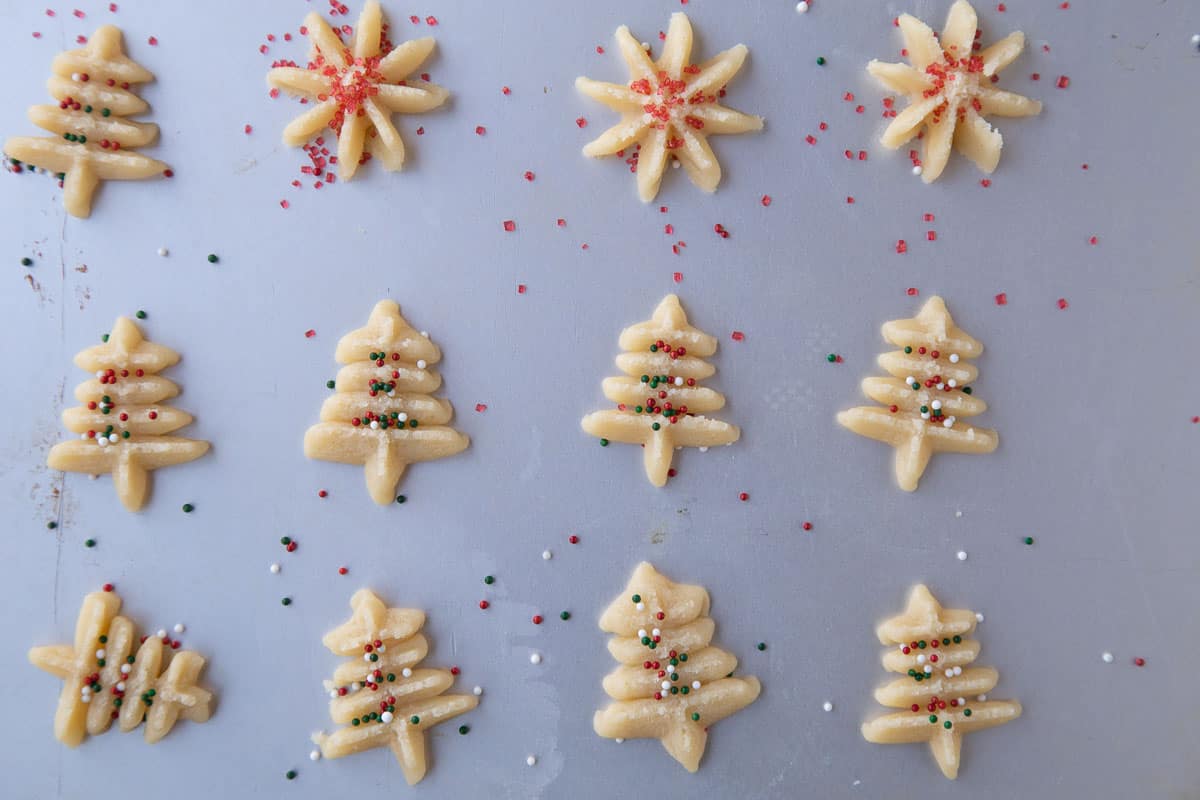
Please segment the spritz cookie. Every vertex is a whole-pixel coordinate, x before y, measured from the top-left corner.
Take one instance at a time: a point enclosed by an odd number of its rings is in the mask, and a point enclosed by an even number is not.
[[[209,451],[209,442],[166,435],[193,422],[190,415],[161,402],[179,395],[179,387],[156,373],[179,362],[179,354],[167,347],[145,340],[135,322],[120,316],[102,343],[78,353],[75,364],[96,377],[76,386],[75,398],[85,405],[64,410],[63,425],[80,439],[59,443],[50,450],[46,463],[53,469],[91,474],[111,473],[119,499],[127,510],[136,511],[143,507],[148,497],[150,470],[194,460]]]
[[[609,652],[621,665],[603,679],[604,690],[615,701],[594,715],[593,726],[599,736],[619,739],[658,738],[671,756],[692,773],[697,770],[706,747],[709,726],[749,706],[760,695],[760,682],[753,676],[732,676],[738,661],[732,654],[710,644],[716,626],[709,616],[709,596],[702,587],[675,583],[656,571],[650,563],[638,564],[623,593],[611,603],[600,618],[600,629],[615,635],[608,643]]]
[[[999,445],[997,432],[959,421],[985,412],[987,404],[974,396],[971,385],[979,371],[968,361],[982,354],[983,345],[956,326],[940,296],[930,297],[916,318],[885,323],[882,329],[885,340],[903,349],[879,355],[878,362],[892,378],[867,378],[861,383],[864,394],[883,405],[853,408],[837,414],[838,422],[856,433],[890,444],[896,449],[896,475],[902,490],[914,491],[934,452],[989,454]]]
[[[764,119],[724,107],[717,101],[725,95],[724,87],[741,68],[749,52],[741,43],[699,65],[692,62],[693,33],[690,21],[683,12],[672,13],[659,58],[653,61],[646,46],[633,37],[626,25],[618,28],[614,37],[631,76],[626,84],[605,83],[582,77],[576,79],[577,90],[622,115],[621,120],[583,148],[584,155],[592,157],[629,154],[636,175],[639,198],[646,203],[655,199],[668,162],[675,160],[682,164],[694,184],[707,192],[715,191],[721,179],[721,167],[707,140],[710,135],[743,133],[762,129]]]
[[[149,105],[131,90],[134,85],[154,80],[154,75],[124,54],[121,30],[108,24],[98,29],[83,48],[61,53],[54,59],[47,87],[56,104],[32,106],[27,113],[34,124],[55,135],[51,137],[15,137],[5,141],[4,150],[9,158],[57,174],[62,182],[64,205],[69,214],[82,218],[90,217],[93,195],[102,180],[137,180],[159,175],[171,176],[166,164],[133,151],[152,144],[158,137],[158,125],[132,121],[126,118],[146,111]]]
[[[999,161],[1004,139],[986,120],[987,116],[1018,117],[1040,114],[1042,103],[995,87],[994,83],[1000,71],[1012,63],[1024,49],[1024,34],[1018,31],[982,50],[974,50],[978,35],[976,12],[967,0],[956,0],[949,12],[946,24],[940,38],[923,22],[906,13],[896,19],[903,36],[906,53],[911,65],[870,61],[867,71],[886,87],[909,98],[909,105],[895,116],[881,138],[883,145],[895,150],[916,137],[923,139],[923,155],[913,168],[927,184],[936,180],[945,169],[952,147],[972,161],[985,173],[993,173]]]
[[[350,180],[366,157],[378,158],[388,171],[400,171],[406,158],[404,141],[390,119],[394,113],[411,114],[422,113],[440,107],[450,95],[446,89],[412,76],[431,55],[436,43],[431,36],[394,45],[389,38],[389,30],[377,0],[367,0],[358,19],[357,26],[347,41],[315,11],[308,14],[303,27],[312,45],[308,63],[302,66],[290,61],[276,63],[268,74],[269,85],[307,99],[313,106],[294,120],[283,131],[284,144],[301,147],[324,129],[331,128],[338,140],[336,160],[339,178]]]
[[[875,690],[875,698],[881,705],[905,710],[886,714],[861,725],[863,736],[872,743],[900,743],[929,742],[934,759],[947,778],[957,778],[963,734],[1007,723],[1020,716],[1022,708],[1017,701],[984,699],[998,682],[998,672],[990,667],[970,667],[980,653],[980,644],[969,637],[977,625],[977,615],[969,610],[943,609],[925,585],[915,586],[903,614],[885,621],[876,629],[880,642],[891,647],[882,657],[885,669],[906,675]]]
[[[64,681],[54,722],[55,738],[72,748],[78,746],[86,735],[101,735],[115,720],[122,732],[131,731],[145,720],[145,741],[155,743],[168,733],[180,717],[195,722],[206,722],[210,716],[211,693],[195,685],[206,660],[193,651],[173,649],[179,644],[153,635],[136,638],[133,622],[118,614],[122,599],[109,587],[85,596],[76,624],[74,644],[36,647],[28,652],[32,664]]]
[[[619,345],[625,351],[615,361],[626,376],[606,378],[601,386],[605,395],[617,408],[588,414],[582,421],[583,429],[606,445],[611,441],[643,445],[645,472],[652,485],[662,487],[672,472],[671,466],[676,448],[727,445],[739,440],[740,432],[736,426],[702,415],[724,407],[725,397],[715,390],[699,386],[700,381],[715,374],[715,368],[703,359],[716,353],[717,342],[715,338],[691,326],[676,296],[668,295],[657,307],[651,319],[628,328],[620,334]]]
[[[455,683],[451,670],[415,668],[428,653],[428,642],[420,632],[426,617],[420,610],[387,607],[372,591],[363,588],[351,597],[352,618],[324,636],[323,644],[335,654],[354,657],[336,668],[333,679],[325,683],[330,695],[330,714],[335,723],[347,725],[330,735],[319,734],[312,737],[325,758],[337,758],[379,747],[390,747],[400,764],[409,786],[421,781],[428,768],[425,733],[434,726],[475,708],[479,702],[476,696],[443,694]]]
[[[441,359],[441,352],[425,333],[417,333],[401,315],[398,304],[386,299],[375,306],[366,326],[341,337],[334,357],[343,365],[335,381],[336,392],[322,404],[321,422],[309,428],[304,437],[304,451],[308,458],[363,465],[368,489],[373,501],[384,506],[397,500],[395,490],[409,463],[439,459],[461,452],[469,445],[468,437],[447,426],[454,413],[449,401],[431,396],[441,385],[441,376],[431,367]]]

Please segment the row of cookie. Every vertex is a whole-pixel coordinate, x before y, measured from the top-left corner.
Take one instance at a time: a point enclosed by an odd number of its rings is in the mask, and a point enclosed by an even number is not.
[[[454,412],[449,401],[432,396],[442,383],[434,367],[442,354],[426,333],[412,329],[393,300],[377,303],[366,326],[343,336],[336,347],[336,360],[343,365],[328,387],[336,391],[321,405],[321,421],[306,432],[303,450],[311,458],[363,466],[369,494],[379,505],[395,502],[398,483],[409,464],[443,458],[465,450],[470,439],[448,425]],[[208,451],[208,442],[168,435],[192,422],[188,414],[163,403],[178,394],[178,386],[157,373],[179,361],[175,351],[145,340],[134,322],[122,316],[101,344],[78,353],[75,363],[96,376],[76,387],[75,396],[84,405],[64,410],[63,424],[80,438],[55,445],[47,460],[53,469],[91,474],[111,473],[121,502],[130,510],[139,510],[146,501],[151,470],[196,459]],[[840,423],[854,431],[896,447],[896,472],[902,489],[915,490],[933,452],[988,453],[999,444],[996,432],[960,422],[987,409],[970,387],[979,371],[968,361],[982,354],[982,345],[955,325],[940,297],[934,296],[913,319],[888,322],[883,327],[884,338],[901,349],[881,355],[878,362],[891,376],[864,380],[863,392],[883,405],[854,408],[837,415]],[[676,295],[669,295],[660,303],[651,319],[623,330],[616,364],[625,375],[604,379],[603,393],[616,407],[586,415],[581,427],[606,447],[611,441],[643,445],[646,475],[655,486],[663,486],[671,474],[675,449],[733,444],[741,434],[734,425],[704,415],[724,407],[724,395],[699,383],[716,371],[705,358],[716,353],[717,339],[690,325]]]
[[[738,658],[711,643],[716,627],[709,614],[710,599],[704,587],[675,583],[644,562],[637,567],[624,591],[602,613],[599,628],[614,635],[607,648],[619,666],[603,679],[603,688],[614,702],[593,715],[595,733],[612,739],[659,739],[668,753],[690,772],[698,770],[711,725],[753,703],[762,691],[757,677],[734,675]],[[362,588],[351,597],[352,617],[322,640],[334,654],[349,657],[326,683],[332,721],[346,727],[313,736],[320,756],[336,758],[380,747],[391,747],[410,786],[426,774],[425,731],[476,707],[479,694],[448,694],[458,670],[421,668],[430,646],[421,631],[426,618],[422,610],[387,607],[372,591]],[[196,685],[205,660],[192,651],[181,651],[165,632],[135,640],[134,623],[119,614],[121,600],[110,585],[84,599],[73,644],[33,648],[28,655],[33,664],[65,680],[54,724],[56,738],[71,747],[117,723],[126,732],[146,721],[145,739],[153,744],[164,736],[180,717],[200,723],[209,719],[211,693]],[[986,699],[999,680],[994,668],[970,666],[979,655],[980,643],[970,638],[978,618],[969,610],[943,609],[924,585],[914,587],[905,612],[878,625],[878,640],[889,647],[883,657],[883,667],[902,676],[875,690],[879,704],[900,710],[869,720],[860,729],[868,741],[880,743],[926,742],[945,777],[957,777],[963,734],[1015,720],[1022,711],[1018,701]]]
[[[268,76],[273,96],[282,88],[312,107],[284,128],[284,143],[303,147],[328,128],[337,139],[336,155],[321,149],[341,180],[350,180],[364,161],[374,156],[390,171],[402,169],[406,156],[404,141],[391,120],[392,115],[422,113],[442,106],[450,94],[419,71],[436,46],[430,37],[393,45],[378,0],[367,0],[356,28],[330,26],[316,11],[309,14],[300,30],[312,44],[307,64],[277,60]],[[620,114],[622,119],[583,149],[587,157],[622,156],[632,149],[639,197],[647,203],[656,196],[668,163],[681,164],[695,185],[713,192],[721,180],[721,167],[707,140],[709,136],[762,130],[763,119],[721,105],[727,83],[738,73],[749,52],[741,43],[699,65],[692,61],[693,32],[687,15],[675,12],[671,18],[658,59],[623,26],[616,31],[616,43],[630,73],[626,84],[577,78],[576,89]],[[1024,46],[1024,35],[1018,31],[983,50],[978,41],[977,14],[967,0],[956,0],[940,38],[923,22],[907,14],[896,18],[911,65],[872,61],[867,68],[887,89],[909,97],[910,105],[901,113],[886,105],[891,122],[881,142],[893,150],[916,138],[925,140],[922,158],[911,152],[915,172],[931,183],[943,172],[953,146],[989,174],[998,166],[1003,140],[982,115],[1026,116],[1040,113],[1041,103],[994,87],[999,72],[1017,58]],[[119,28],[103,26],[82,49],[62,53],[54,62],[49,89],[58,104],[30,108],[31,119],[55,138],[10,138],[4,148],[9,157],[61,175],[64,182],[64,202],[71,215],[89,216],[93,194],[101,180],[140,179],[171,172],[165,163],[131,151],[154,142],[158,126],[127,120],[148,108],[130,87],[154,79],[151,73],[125,55]]]

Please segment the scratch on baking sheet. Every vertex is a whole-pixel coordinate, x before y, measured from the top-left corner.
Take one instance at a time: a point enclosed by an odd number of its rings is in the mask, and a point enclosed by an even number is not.
[[[258,166],[258,162],[257,159],[249,158],[251,159],[244,159],[237,163],[234,168],[235,174],[244,174],[252,170]]]

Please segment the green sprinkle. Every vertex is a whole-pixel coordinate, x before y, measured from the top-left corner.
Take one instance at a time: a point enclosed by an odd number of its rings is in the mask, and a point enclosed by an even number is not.
[[[571,615],[569,611],[562,611],[559,615],[561,619],[565,621],[570,619]]]
[[[129,656],[125,659],[127,663],[132,664],[136,661],[134,656]]]
[[[904,353],[907,354],[911,354],[912,352],[912,347],[910,346],[905,346],[904,349]]]
[[[918,648],[920,649],[924,649],[927,647],[927,643],[925,640],[922,640],[918,641]]]
[[[393,673],[388,673],[386,677],[387,681],[390,682],[394,682],[396,678],[395,674]]]
[[[929,722],[932,724],[937,722],[937,716],[933,714],[931,714],[928,718]]]
[[[106,635],[102,635],[98,637],[98,639],[99,643],[103,644],[107,644],[108,638]]]
[[[150,697],[154,697],[156,694],[156,690],[154,689],[150,689],[145,693]]]
[[[759,651],[765,651],[765,650],[767,646],[765,642],[759,642],[756,646]]]
[[[121,436],[125,439],[130,439],[131,435],[130,431],[127,430],[122,432]]]
[[[119,708],[122,704],[122,699],[118,697],[113,700],[113,706]]]
[[[640,594],[634,594],[631,599],[633,603],[640,603],[642,600]]]
[[[82,110],[86,113],[92,113],[93,109],[93,108],[89,103],[88,105],[84,105]]]
[[[694,721],[699,721],[700,717],[700,714],[696,712],[692,712],[691,719]]]
[[[486,575],[483,580],[485,584],[490,585],[495,582],[495,578],[491,575]]]
[[[57,522],[53,521],[49,521],[46,525],[47,529],[53,530],[58,527]]]
[[[1026,545],[1032,545],[1034,542],[1034,538],[1030,536],[1026,536],[1023,540]]]
[[[835,353],[831,353],[826,356],[827,361],[830,363],[836,362],[837,357]]]
[[[32,259],[28,257],[23,257],[20,262],[22,266],[27,267],[31,267],[34,263]]]
[[[102,117],[109,117],[111,114],[111,110],[107,108],[105,108],[100,111]]]
[[[953,638],[953,642],[956,644],[961,643],[962,639],[963,638],[959,635],[955,635]]]
[[[952,722],[948,720],[943,723],[943,727],[946,729],[951,729],[952,727]]]
[[[136,319],[145,319],[147,315],[145,311],[140,309],[135,313]]]
[[[409,720],[412,725],[417,725],[421,722],[419,716],[413,715]]]
[[[336,385],[334,380],[328,380],[326,383],[326,387],[331,390],[335,388],[335,384]]]
[[[971,387],[963,387],[961,390],[964,394],[971,395],[973,391]]]
[[[402,504],[406,502],[407,500],[406,496],[404,495],[398,495],[396,499],[397,504]]]
[[[646,646],[653,644],[652,640],[647,635],[641,638],[641,643]]]
[[[963,710],[963,712],[962,712],[964,716],[968,717],[972,715],[972,710],[968,708]]]
[[[281,600],[281,604],[284,606],[288,606],[292,603],[292,599],[289,597],[283,597]]]
[[[194,509],[194,505],[188,503],[184,503],[181,508],[184,513],[191,513]]]
[[[95,539],[90,538],[86,539],[84,543],[86,548],[91,548],[95,547],[96,543]],[[101,637],[102,641],[103,641],[105,637]]]
[[[681,653],[678,657],[680,661],[686,662],[688,659],[688,655],[685,653]]]
[[[817,66],[824,66],[826,63],[826,59],[822,56],[821,56],[816,59]]]
[[[656,431],[660,430],[661,426],[661,424],[656,422],[652,424],[652,430]]]
[[[77,135],[76,140],[80,143],[86,143],[87,139],[87,137],[83,135]]]
[[[459,735],[466,735],[470,730],[469,726],[465,725],[461,725],[458,729]]]
[[[97,666],[102,668],[103,667],[104,667],[106,663],[105,659],[98,659],[97,662]]]
[[[688,686],[684,686],[680,688],[680,693],[684,695],[690,694],[689,693],[690,689]]]
[[[217,255],[213,253],[209,253],[207,257],[208,262],[213,264],[218,263],[219,259]]]
[[[600,445],[603,447],[607,447],[609,443],[609,439],[601,438],[600,441]]]
[[[297,772],[294,770],[288,770],[285,774],[286,780],[294,780],[297,776]]]
[[[359,718],[355,717],[356,718],[352,718],[351,722],[352,726],[358,726],[361,724]]]
[[[291,543],[291,538],[287,536],[283,536],[280,540],[280,543],[285,546]]]

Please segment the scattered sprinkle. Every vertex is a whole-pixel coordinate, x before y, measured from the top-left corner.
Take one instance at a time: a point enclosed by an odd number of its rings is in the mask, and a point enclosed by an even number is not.
[[[466,735],[470,730],[469,726],[465,725],[460,725],[457,732],[461,735]]]
[[[806,0],[800,0],[796,5],[795,9],[798,14],[804,14],[808,12],[810,8],[810,3]]]
[[[764,651],[768,648],[765,642],[759,642],[756,646],[756,648],[760,651]]]
[[[191,513],[194,509],[194,505],[190,503],[184,503],[181,508],[184,513]]]
[[[214,264],[219,262],[219,258],[215,253],[210,253],[207,257],[207,261]]]
[[[806,531],[811,531],[814,525],[809,521],[804,521],[802,524],[802,529]]]
[[[46,525],[47,529],[52,530],[56,529],[58,526],[57,522],[53,521],[49,521]]]
[[[285,778],[288,780],[293,780],[296,778],[298,773],[294,770],[288,770],[285,774]]]
[[[963,561],[967,560],[968,555],[966,551],[960,550],[957,554],[958,560]]]
[[[27,267],[31,267],[34,263],[32,259],[28,257],[23,257],[20,262],[22,266]]]
[[[485,610],[490,607],[490,603],[486,600],[480,600],[478,605],[481,610]]]
[[[566,621],[570,619],[571,615],[569,611],[565,611],[560,612],[560,619]]]
[[[1031,536],[1027,536],[1023,538],[1023,543],[1030,546],[1034,544],[1034,538]]]
[[[995,295],[994,299],[996,304],[1002,306],[1007,305],[1008,301],[1007,293],[1002,292]]]
[[[478,125],[475,129],[476,135],[481,136],[486,135],[486,129],[483,125]]]
[[[502,224],[503,230],[506,232],[511,232],[515,231],[516,225],[515,221],[511,220],[505,220]]]
[[[1114,660],[1114,655],[1110,652],[1106,651],[1102,653],[1101,658],[1104,663],[1112,663]]]
[[[269,571],[273,574],[279,574],[281,570],[281,565],[277,563],[273,563],[269,565]]]
[[[731,334],[731,340],[740,342],[744,340],[745,336],[742,331],[735,330]]]
[[[826,59],[822,56],[818,56],[815,63],[819,66],[824,66],[826,63]]]
[[[321,754],[319,750],[315,749],[310,752],[309,757],[310,761],[316,762],[320,760]]]
[[[281,604],[284,606],[290,606],[292,602],[292,598],[286,596],[281,599]]]
[[[580,116],[575,120],[575,124],[581,129],[586,127],[588,123],[585,117]]]
[[[833,703],[829,701],[825,701],[822,707],[825,712],[831,712],[834,708]]]
[[[483,582],[487,585],[491,585],[495,582],[495,578],[491,575],[484,576]]]
[[[396,498],[396,502],[399,504],[404,504],[407,500],[406,495],[398,495]]]
[[[1133,659],[1134,665],[1138,667],[1143,667],[1146,663],[1145,659],[1141,657],[1137,657]]]
[[[525,761],[526,765],[531,767],[535,766],[537,762],[536,756],[531,754],[532,755],[528,755]]]
[[[531,664],[536,665],[540,664],[542,662],[542,658],[541,654],[535,652],[530,655],[529,659]]]
[[[483,690],[481,686],[477,685],[474,686],[472,691],[475,696],[480,696],[483,694]]]
[[[1069,306],[1068,301],[1064,298],[1059,298],[1057,301],[1057,307],[1061,310],[1066,310]]]
[[[764,194],[761,199],[761,203],[764,207],[768,207],[771,205],[772,199],[770,195]]]
[[[88,548],[92,548],[96,546],[96,539],[90,538],[85,540],[84,545]]]
[[[165,247],[159,247],[156,252],[159,257],[165,257],[169,255],[169,250]]]
[[[551,551],[547,549],[542,552],[542,559],[547,561],[551,559],[553,555]]]
[[[738,494],[738,499],[743,502],[749,501],[749,494],[746,492],[742,492]]]

